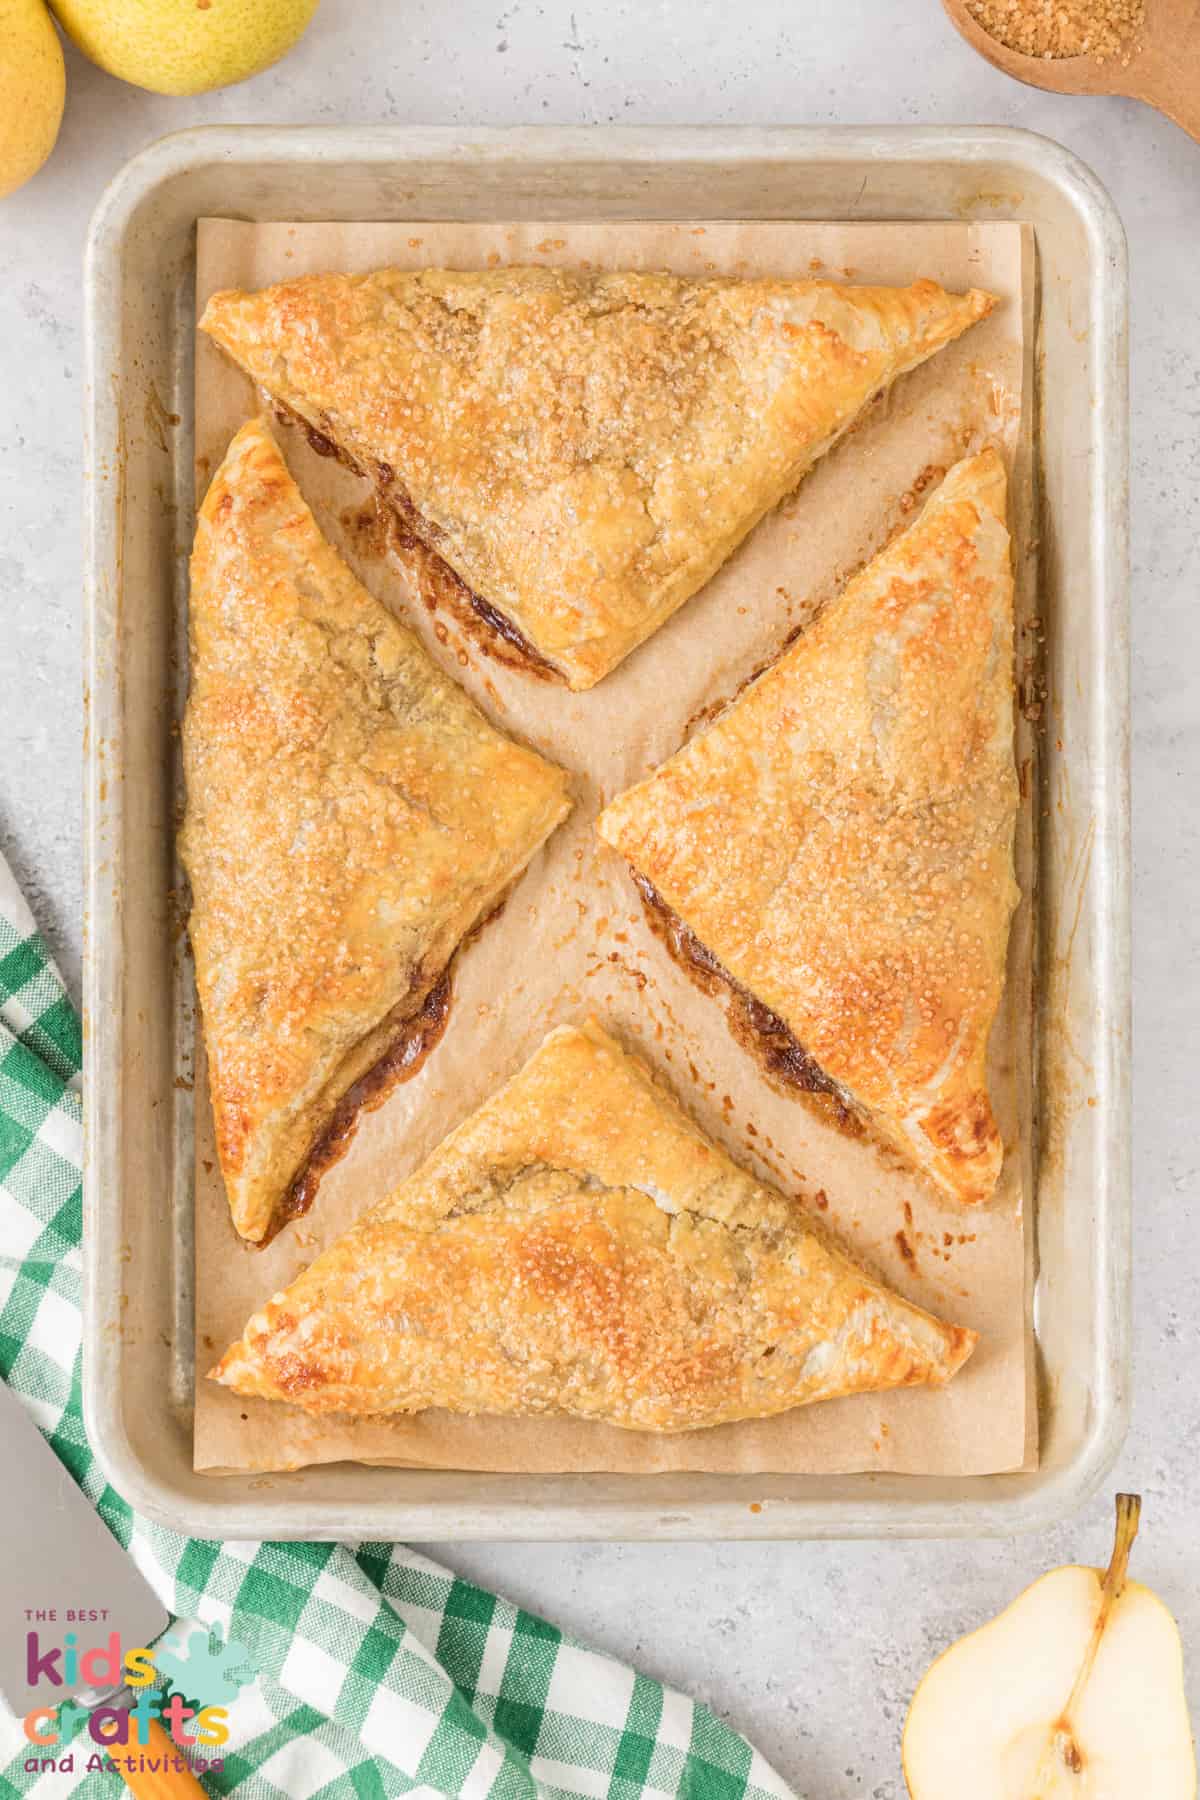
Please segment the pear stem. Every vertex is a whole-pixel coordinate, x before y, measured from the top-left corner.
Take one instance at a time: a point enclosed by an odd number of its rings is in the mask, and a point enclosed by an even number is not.
[[[1052,1730],[1049,1755],[1073,1773],[1083,1773],[1085,1762],[1074,1736],[1071,1720],[1091,1673],[1113,1606],[1125,1587],[1131,1550],[1139,1527],[1141,1500],[1139,1495],[1117,1494],[1116,1499],[1116,1521],[1113,1552],[1102,1581],[1100,1604],[1088,1647],[1069,1696]],[[1034,1795],[1048,1782],[1049,1771],[1043,1761]]]
[[[1069,1719],[1092,1671],[1095,1659],[1114,1604],[1126,1585],[1129,1558],[1140,1522],[1141,1499],[1138,1495],[1118,1494],[1116,1498],[1116,1522],[1113,1551],[1102,1584],[1101,1601],[1089,1646],[1062,1716],[1063,1721]]]
[[[1104,1579],[1105,1601],[1109,1607],[1120,1595],[1126,1583],[1129,1558],[1139,1528],[1141,1507],[1141,1496],[1124,1493],[1116,1495],[1116,1523],[1114,1548]]]

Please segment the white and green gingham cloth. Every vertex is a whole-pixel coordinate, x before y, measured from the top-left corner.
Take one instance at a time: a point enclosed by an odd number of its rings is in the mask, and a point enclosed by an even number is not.
[[[668,1796],[689,1800],[789,1800],[789,1789],[751,1746],[701,1705],[564,1636],[558,1630],[400,1546],[210,1542],[186,1538],[140,1519],[107,1483],[85,1437],[80,1398],[81,1183],[80,1038],[77,1018],[8,867],[0,856],[0,1374],[23,1400],[53,1447],[174,1616],[216,1625],[246,1649],[260,1677],[231,1704],[224,1771],[201,1776],[207,1791],[252,1800],[367,1800],[404,1794],[502,1800],[586,1796],[615,1800]],[[117,1774],[29,1774],[22,1767],[31,1750],[15,1720],[0,1717],[0,1800],[27,1793],[117,1796],[126,1791]]]

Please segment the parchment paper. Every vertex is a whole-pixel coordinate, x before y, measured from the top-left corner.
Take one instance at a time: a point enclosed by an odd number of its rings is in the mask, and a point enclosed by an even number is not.
[[[367,585],[414,627],[492,719],[571,771],[576,810],[524,876],[501,914],[457,959],[449,1028],[420,1075],[363,1118],[349,1154],[326,1176],[312,1212],[261,1252],[234,1235],[214,1154],[202,1056],[197,1057],[196,1468],[263,1472],[340,1459],[510,1471],[649,1470],[978,1473],[1028,1466],[1035,1457],[1035,1410],[1022,1195],[1030,1189],[1031,729],[1017,719],[1024,794],[1018,866],[1024,896],[1013,934],[1007,999],[993,1041],[993,1094],[1009,1151],[996,1199],[980,1210],[942,1201],[868,1142],[846,1137],[802,1102],[774,1090],[728,1030],[722,1003],[693,987],[649,930],[624,864],[592,831],[599,806],[676,750],[700,714],[731,695],[910,517],[947,465],[989,439],[1004,448],[1013,477],[1020,657],[1032,647],[1031,394],[1033,234],[1017,224],[620,223],[292,225],[206,220],[199,223],[198,303],[223,286],[250,288],[310,271],[394,265],[479,267],[511,261],[805,275],[897,283],[928,275],[954,290],[980,285],[1003,298],[997,312],[895,387],[691,602],[599,686],[579,696],[501,666],[430,603],[429,583],[383,548],[365,482],[311,451],[299,431],[277,428],[282,449],[320,523]],[[594,1013],[668,1077],[703,1127],[762,1177],[775,1182],[866,1266],[916,1303],[982,1334],[975,1356],[948,1388],[852,1398],[706,1432],[660,1438],[569,1420],[460,1419],[437,1411],[406,1420],[317,1422],[284,1405],[242,1400],[202,1376],[259,1305],[417,1163],[530,1055],[552,1025]],[[196,364],[197,490],[202,493],[232,434],[260,404],[247,380],[204,338]]]

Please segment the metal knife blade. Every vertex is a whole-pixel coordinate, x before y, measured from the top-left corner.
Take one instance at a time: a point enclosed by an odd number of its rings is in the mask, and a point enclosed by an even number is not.
[[[16,1716],[23,1716],[40,1702],[51,1706],[97,1684],[84,1676],[56,1687],[44,1676],[32,1687],[28,1681],[27,1637],[37,1631],[40,1650],[62,1646],[66,1633],[74,1633],[78,1651],[107,1644],[116,1631],[123,1650],[151,1645],[171,1621],[167,1610],[64,1467],[12,1391],[0,1381],[0,1672],[0,1693]]]

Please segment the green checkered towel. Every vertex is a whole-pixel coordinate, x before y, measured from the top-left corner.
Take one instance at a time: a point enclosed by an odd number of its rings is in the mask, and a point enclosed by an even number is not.
[[[563,1636],[558,1630],[400,1546],[211,1542],[189,1539],[143,1521],[107,1483],[85,1437],[80,1398],[81,1175],[80,1040],[77,1018],[9,870],[0,856],[0,1373],[23,1400],[49,1441],[173,1614],[214,1626],[246,1648],[260,1677],[231,1705],[224,1771],[202,1776],[208,1791],[262,1800],[356,1800],[412,1793],[517,1800],[540,1796],[687,1796],[689,1800],[788,1800],[789,1790],[755,1750],[704,1707]],[[0,1800],[31,1791],[111,1796],[125,1791],[116,1774],[32,1775],[22,1767],[30,1750],[16,1721],[0,1718]]]

